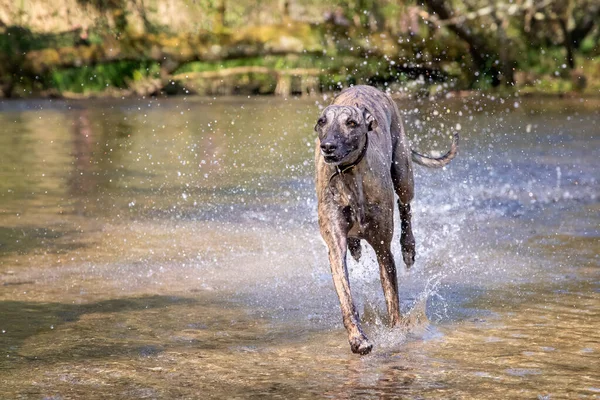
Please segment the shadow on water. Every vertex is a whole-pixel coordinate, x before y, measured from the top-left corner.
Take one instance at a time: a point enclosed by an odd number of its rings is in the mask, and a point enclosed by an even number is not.
[[[44,351],[39,354],[21,354],[23,344],[33,336],[48,334],[55,329],[58,333],[64,324],[75,324],[82,318],[93,314],[112,314],[136,312],[172,307],[183,304],[191,304],[196,302],[192,299],[156,295],[136,298],[111,299],[85,304],[74,304],[12,301],[0,301],[0,311],[3,317],[0,340],[0,347],[6,351],[6,358],[1,359],[0,366],[5,363],[4,368],[10,368],[13,363],[21,358],[31,361],[46,362],[59,362],[64,359],[75,360],[79,358],[86,359],[100,357],[111,357],[117,355],[150,355],[159,349],[152,346],[144,346],[132,347],[121,344],[99,343],[95,346],[91,343],[86,343],[77,344],[72,337],[68,339],[71,346],[71,351],[67,352],[56,343],[58,352],[53,352],[51,347],[50,352]],[[118,319],[111,321],[118,326]],[[56,337],[58,343],[64,339]]]
[[[64,229],[67,227],[58,225],[53,227],[43,226],[38,227],[30,226],[8,227],[0,226],[0,257],[8,257],[14,254],[23,255],[31,253],[39,252],[55,254],[65,254],[71,251],[85,248],[88,244],[76,241],[76,239],[81,232],[74,229]]]
[[[100,398],[157,398],[198,397],[202,391],[209,391],[208,397],[233,396],[253,397],[276,396],[333,396],[337,398],[359,393],[371,394],[396,392],[404,386],[408,389],[416,378],[405,360],[358,359],[342,350],[345,346],[339,346],[339,329],[332,332],[317,330],[299,335],[289,334],[289,326],[273,325],[256,311],[252,312],[235,304],[202,295],[198,297],[152,296],[104,300],[85,304],[75,304],[2,301],[0,307],[3,316],[0,346],[7,354],[0,362],[5,394],[20,386],[24,379],[32,384],[18,390],[19,395]],[[315,384],[320,374],[327,374],[335,383],[333,387]],[[364,376],[365,368],[376,367],[377,375]],[[350,392],[345,388],[346,384],[354,387]]]

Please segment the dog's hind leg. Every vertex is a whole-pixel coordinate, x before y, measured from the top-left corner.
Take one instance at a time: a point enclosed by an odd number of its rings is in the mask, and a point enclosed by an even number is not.
[[[379,238],[369,241],[375,250],[380,269],[380,277],[386,303],[389,319],[390,326],[395,326],[401,321],[400,314],[397,278],[397,273],[393,256],[391,250],[391,243],[392,233],[390,232],[389,237],[382,240]]]
[[[414,195],[414,185],[411,154],[410,148],[405,136],[401,121],[392,121],[392,136],[394,145],[392,158],[391,175],[395,191],[399,198],[398,205],[401,221],[401,243],[403,259],[408,269],[414,264],[415,254],[415,240],[412,232],[410,203]]]
[[[343,318],[343,322],[349,336],[349,341],[352,352],[360,354],[367,354],[371,351],[373,346],[366,336],[363,332],[361,327],[358,313],[354,305],[351,295],[346,260],[348,242],[346,234],[340,227],[334,223],[326,227],[321,225],[321,232],[329,250],[329,258],[334,284],[340,303]]]

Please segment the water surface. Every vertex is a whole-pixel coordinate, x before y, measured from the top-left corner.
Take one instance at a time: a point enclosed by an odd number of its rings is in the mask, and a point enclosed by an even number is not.
[[[418,261],[409,273],[400,268],[401,307],[411,322],[409,331],[384,327],[384,306],[374,254],[366,248],[361,263],[350,262],[352,288],[368,332],[376,346],[371,356],[357,357],[349,351],[323,245],[317,230],[313,176],[314,121],[326,99],[233,98],[88,101],[6,101],[0,104],[0,370],[1,398],[118,398],[235,398],[258,397],[303,398],[600,398],[600,302],[599,101],[591,99],[501,99],[482,96],[471,100],[399,101],[413,146],[421,151],[445,151],[450,130],[461,129],[460,156],[443,171],[416,170],[416,196],[413,209]],[[395,240],[396,259],[401,261],[399,240]]]

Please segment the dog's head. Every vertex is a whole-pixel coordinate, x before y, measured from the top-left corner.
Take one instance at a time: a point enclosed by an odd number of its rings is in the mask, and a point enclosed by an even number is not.
[[[324,109],[315,126],[315,130],[319,135],[321,153],[326,163],[333,165],[339,165],[344,163],[351,162],[358,156],[364,143],[366,133],[377,128],[377,122],[366,108],[357,104],[355,107],[351,106],[347,106],[331,105]]]

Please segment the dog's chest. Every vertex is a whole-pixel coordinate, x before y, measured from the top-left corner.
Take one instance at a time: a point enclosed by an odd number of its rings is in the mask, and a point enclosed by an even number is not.
[[[357,179],[357,176],[345,176],[337,182],[334,193],[334,200],[338,205],[342,207],[344,216],[349,226],[349,235],[354,236],[362,237],[371,229],[377,229],[384,224],[393,218],[393,190],[391,185],[383,185],[377,181],[365,179]]]

